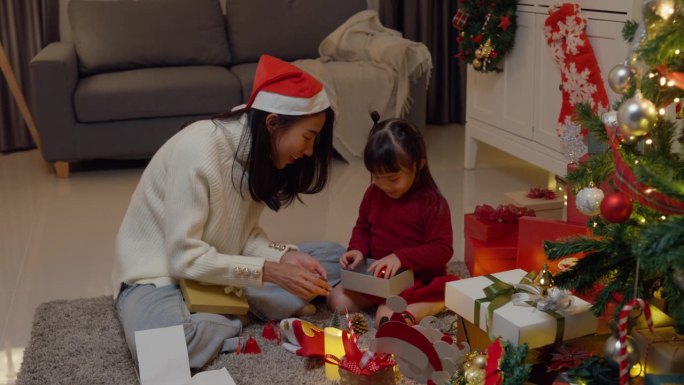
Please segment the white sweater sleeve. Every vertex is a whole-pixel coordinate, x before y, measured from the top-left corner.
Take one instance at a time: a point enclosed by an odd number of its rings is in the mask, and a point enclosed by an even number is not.
[[[211,150],[201,145],[180,147],[169,165],[172,169],[166,174],[164,206],[165,214],[162,218],[166,252],[169,257],[169,270],[172,276],[216,284],[243,287],[257,287],[263,285],[263,266],[265,258],[256,253],[248,255],[229,255],[219,253],[216,248],[203,240],[203,235],[210,211],[209,190],[218,190],[214,184],[222,183],[219,158],[229,154],[220,154],[202,153]],[[225,209],[230,210],[233,205],[248,204],[239,198],[239,194],[232,194],[235,202],[224,202]],[[245,224],[237,222],[228,225],[237,227],[236,231]]]

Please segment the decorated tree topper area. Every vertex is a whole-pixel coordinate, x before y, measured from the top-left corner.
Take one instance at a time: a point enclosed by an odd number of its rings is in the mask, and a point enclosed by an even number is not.
[[[452,19],[452,25],[459,31],[456,39],[458,46],[456,57],[460,58],[473,65],[474,69],[481,72],[502,72],[502,62],[505,56],[513,47],[516,28],[516,14],[517,0],[460,0],[459,9]]]

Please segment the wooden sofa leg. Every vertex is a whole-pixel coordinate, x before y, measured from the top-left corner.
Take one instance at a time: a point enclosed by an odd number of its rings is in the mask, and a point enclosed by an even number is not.
[[[69,176],[69,163],[65,161],[55,161],[53,165],[57,177],[64,178],[68,178]]]

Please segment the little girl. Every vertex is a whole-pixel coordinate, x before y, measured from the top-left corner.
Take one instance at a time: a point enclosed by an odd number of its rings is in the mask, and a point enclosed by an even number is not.
[[[440,193],[428,168],[425,145],[421,134],[413,125],[403,120],[391,119],[380,122],[378,112],[372,112],[371,116],[374,122],[364,152],[364,164],[371,174],[371,184],[366,191],[360,206],[358,219],[352,233],[347,252],[341,256],[340,263],[343,269],[354,269],[365,257],[377,260],[368,267],[368,271],[388,279],[398,273],[400,269],[414,270],[415,284],[399,294],[409,303],[406,310],[414,316],[418,322],[426,316],[435,314],[443,310],[445,283],[459,278],[446,274],[446,265],[452,256],[452,228],[448,203]],[[377,327],[393,314],[381,298],[349,290],[337,285],[326,300],[331,310],[342,309],[356,311],[379,304],[375,318]]]

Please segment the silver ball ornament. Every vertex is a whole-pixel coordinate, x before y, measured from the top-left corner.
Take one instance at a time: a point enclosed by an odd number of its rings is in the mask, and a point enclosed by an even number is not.
[[[618,109],[617,120],[619,124],[620,131],[625,139],[634,136],[642,136],[648,133],[653,127],[657,121],[658,117],[658,112],[656,106],[649,100],[643,97],[638,90],[633,97],[625,101]]]
[[[607,125],[616,127],[618,126],[617,115],[617,111],[613,110],[612,110],[605,112],[601,117],[602,122]]]
[[[629,88],[630,84],[635,72],[633,68],[629,64],[625,63],[626,64],[619,64],[615,66],[609,71],[608,78],[608,83],[611,89],[615,92],[619,94],[623,93]]]
[[[593,187],[582,188],[577,194],[576,197],[576,206],[579,211],[583,214],[588,216],[592,216],[600,214],[600,204],[604,197],[604,193],[601,189]]]
[[[619,339],[611,334],[607,339],[604,345],[604,357],[611,366],[620,367],[618,362],[620,355],[620,351],[621,345]],[[628,366],[630,367],[638,363],[640,358],[640,353],[638,345],[632,336],[627,335],[626,338],[627,356]]]

